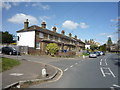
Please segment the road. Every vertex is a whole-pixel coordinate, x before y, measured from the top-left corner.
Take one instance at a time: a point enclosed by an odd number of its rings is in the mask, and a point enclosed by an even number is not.
[[[120,62],[118,65],[118,55],[116,54],[106,54],[105,56],[101,56],[97,58],[86,59],[82,60],[63,60],[51,62],[49,63],[60,68],[64,71],[64,73],[60,80],[59,80],[55,82],[39,84],[39,85],[30,86],[30,88],[110,88],[112,90],[117,90],[113,88],[118,88],[120,89],[118,78],[118,71],[120,67]]]
[[[118,80],[118,71],[120,67],[120,63],[118,63],[118,59],[120,62],[120,59],[117,54],[107,54],[104,56],[100,56],[97,58],[84,58],[86,59],[80,58],[71,58],[67,59],[63,58],[54,58],[43,56],[34,56],[28,55],[18,56],[13,56],[5,55],[5,57],[14,58],[20,60],[29,60],[33,61],[42,62],[53,65],[57,67],[58,67],[64,71],[63,76],[58,81],[49,83],[45,83],[38,85],[30,86],[30,88],[108,88],[112,90],[117,90],[113,88],[119,87],[118,88],[120,87],[120,84]]]

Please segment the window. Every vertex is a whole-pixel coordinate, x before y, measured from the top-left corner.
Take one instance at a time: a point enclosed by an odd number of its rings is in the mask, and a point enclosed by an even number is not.
[[[48,35],[48,39],[50,40],[50,35]]]
[[[61,41],[59,36],[58,41]]]
[[[36,49],[40,49],[40,42],[36,42]]]
[[[44,34],[40,32],[39,35],[40,38],[44,38]]]
[[[55,36],[53,36],[53,40],[55,40]]]

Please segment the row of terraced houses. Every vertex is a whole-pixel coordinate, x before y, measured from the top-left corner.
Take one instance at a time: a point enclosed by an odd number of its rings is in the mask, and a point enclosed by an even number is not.
[[[19,36],[19,41],[17,43],[18,46],[26,46],[36,49],[34,50],[38,50],[42,52],[45,52],[45,48],[47,44],[51,43],[55,43],[59,46],[59,50],[75,51],[80,51],[85,48],[85,43],[79,39],[78,39],[76,35],[73,37],[72,38],[72,33],[69,33],[68,37],[66,34],[65,36],[65,32],[66,31],[62,30],[60,35],[60,33],[57,33],[57,28],[54,26],[52,29],[54,30],[50,30],[46,28],[46,23],[44,22],[42,22],[41,26],[34,25],[30,26],[29,27],[29,22],[27,18],[26,21],[24,23],[24,28],[20,30],[17,31],[17,36]]]

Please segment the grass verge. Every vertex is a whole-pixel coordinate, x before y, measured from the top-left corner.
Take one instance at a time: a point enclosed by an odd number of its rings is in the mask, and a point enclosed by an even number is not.
[[[0,72],[2,72],[10,69],[14,67],[15,66],[19,65],[20,63],[20,61],[14,59],[6,58],[2,57],[1,59],[0,57]]]

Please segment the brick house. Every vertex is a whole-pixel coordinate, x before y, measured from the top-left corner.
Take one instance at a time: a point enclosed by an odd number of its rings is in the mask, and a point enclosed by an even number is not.
[[[53,29],[52,31],[47,29],[46,28],[46,23],[44,22],[42,22],[41,27],[39,26],[34,25],[30,26],[29,25],[28,19],[26,19],[26,21],[24,23],[24,29],[18,30],[17,32],[17,36],[19,36],[19,41],[17,43],[18,46],[26,46],[36,49],[34,50],[38,50],[42,52],[45,52],[45,48],[47,44],[52,43],[56,43],[59,47],[60,50],[80,50],[84,48],[85,47],[85,43],[83,42],[79,39],[78,40],[76,34],[75,37],[72,37],[72,35],[70,32],[68,37],[67,35],[66,37],[65,32],[63,29],[61,32],[61,34],[60,34],[56,32],[57,30],[57,28],[55,26],[51,29]]]

